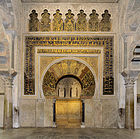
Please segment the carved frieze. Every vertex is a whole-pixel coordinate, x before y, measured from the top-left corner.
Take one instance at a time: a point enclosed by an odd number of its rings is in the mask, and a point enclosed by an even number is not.
[[[52,15],[54,16],[53,23],[53,31],[63,31],[63,23],[62,14],[61,14],[59,9],[57,9],[55,14]]]
[[[50,31],[50,23],[51,25],[50,12],[49,14],[47,9],[45,9],[43,13],[40,15],[42,16],[41,21],[41,31]]]
[[[84,10],[80,10],[80,13],[77,14],[78,18],[76,24],[76,31],[87,31],[87,23],[86,16],[87,16],[84,12]]]
[[[74,14],[70,12],[72,11],[70,10],[69,8],[68,13],[65,14],[66,17],[64,25],[64,30],[67,31],[74,31],[75,29],[75,25]]]
[[[108,10],[105,10],[103,14],[102,13],[102,17],[101,22],[99,18],[98,20],[99,14],[97,14],[95,9],[93,9],[91,14],[89,15],[90,19],[88,20],[86,19],[87,15],[88,14],[84,13],[84,10],[80,10],[80,13],[77,14],[77,21],[75,21],[74,16],[70,8],[68,11],[69,12],[65,14],[66,18],[65,17],[64,22],[63,24],[62,14],[58,8],[56,11],[57,12],[53,14],[53,19],[51,23],[50,14],[47,9],[44,9],[44,11],[41,15],[41,17],[40,22],[38,18],[38,13],[36,13],[36,10],[32,10],[32,11],[29,16],[30,16],[29,25],[29,31],[66,31],[90,31],[94,32],[101,31],[111,31],[111,21],[110,19],[111,15]]]

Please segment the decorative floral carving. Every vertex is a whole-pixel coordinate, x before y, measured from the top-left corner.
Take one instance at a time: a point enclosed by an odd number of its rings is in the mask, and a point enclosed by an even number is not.
[[[97,11],[93,9],[91,14],[88,16],[90,16],[89,23],[89,31],[98,31],[99,29],[99,21],[98,17],[99,15],[95,12]]]
[[[110,31],[111,29],[111,22],[110,18],[111,16],[108,11],[109,10],[105,10],[103,14],[102,15],[102,19],[99,23],[98,15],[99,17],[99,14],[97,14],[95,9],[93,9],[91,14],[89,16],[90,18],[88,22],[87,21],[86,16],[87,16],[84,12],[84,10],[80,10],[80,13],[77,14],[78,18],[76,22],[76,27],[75,24],[74,15],[69,8],[68,13],[65,14],[66,18],[65,17],[65,21],[63,24],[62,14],[61,14],[59,9],[56,10],[56,13],[53,14],[54,18],[52,22],[53,23],[51,23],[50,14],[46,8],[43,13],[41,15],[42,17],[40,22],[38,18],[38,13],[36,13],[36,10],[32,10],[32,11],[29,16],[30,16],[29,25],[29,31],[51,31],[51,26],[52,24],[52,31],[64,31],[62,30],[69,31],[89,31]]]
[[[28,16],[30,16],[29,25],[29,31],[39,31],[39,21],[37,17],[38,17],[38,13],[37,15],[36,10],[32,10],[32,13]]]
[[[41,23],[41,31],[50,31],[50,25],[51,21],[50,16],[50,12],[49,14],[47,9],[45,9],[43,13],[40,15],[42,16]]]
[[[56,95],[54,94],[55,90],[55,87],[57,86],[55,86],[57,81],[55,77],[54,78],[54,73],[52,72],[47,71],[47,73],[46,73],[44,78],[43,80],[43,84],[42,88],[43,86],[43,91],[45,95],[50,96]]]
[[[57,9],[55,14],[52,15],[54,16],[53,23],[53,31],[63,31],[63,25],[62,14],[61,14],[59,9]]]
[[[75,26],[74,15],[75,14],[71,13],[71,10],[69,8],[68,13],[65,14],[66,17],[64,26],[64,30],[67,31],[74,31],[75,27],[74,29]]]
[[[103,31],[110,31],[111,29],[111,23],[110,19],[111,15],[109,14],[108,10],[105,10],[103,14],[102,15],[102,19],[100,23],[100,30]]]
[[[86,16],[87,16],[84,12],[84,10],[80,10],[80,13],[76,15],[78,16],[78,17],[76,25],[76,30],[79,31],[87,31],[87,23]]]

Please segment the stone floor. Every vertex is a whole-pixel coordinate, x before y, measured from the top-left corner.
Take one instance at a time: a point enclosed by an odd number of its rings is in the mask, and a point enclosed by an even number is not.
[[[18,129],[14,129],[4,130],[0,129],[0,139],[140,139],[140,130],[130,131],[132,130],[122,129],[95,129],[91,128],[75,129],[70,129],[52,128],[20,128]]]

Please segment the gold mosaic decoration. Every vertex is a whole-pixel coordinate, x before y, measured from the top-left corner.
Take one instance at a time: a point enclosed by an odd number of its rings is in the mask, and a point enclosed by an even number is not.
[[[36,10],[32,10],[32,13],[28,16],[30,16],[29,25],[29,31],[32,31],[30,32],[35,31],[39,31],[39,23],[40,25],[39,20],[37,17],[38,17],[38,13],[36,13]]]
[[[97,49],[92,49],[94,50],[88,49],[37,49],[37,53],[48,53],[53,54],[51,53],[56,53],[61,54],[59,53],[68,54],[88,54],[86,53],[91,54],[100,54],[101,52],[101,50]]]
[[[104,14],[102,14],[102,19],[100,23],[100,30],[103,31],[110,31],[111,29],[111,23],[110,19],[111,15],[109,13],[107,9],[106,11],[105,9]]]
[[[63,31],[63,25],[62,14],[61,14],[59,9],[57,9],[55,14],[52,15],[54,16],[53,23],[53,31]]]
[[[60,47],[62,46],[73,47],[89,47],[94,48],[99,47],[103,47],[104,51],[104,58],[103,77],[103,94],[106,95],[113,95],[114,93],[114,82],[113,63],[113,37],[109,36],[105,37],[101,36],[80,36],[76,35],[78,36],[45,36],[47,37],[41,36],[36,36],[38,37],[32,36],[27,36],[25,39],[26,43],[25,52],[25,57],[24,76],[24,95],[34,95],[35,93],[35,72],[34,74],[35,68],[35,48],[38,47],[42,47],[42,48],[47,46],[51,47],[50,46]],[[53,49],[47,50],[48,49],[43,50],[43,51],[39,49],[39,51],[45,53],[50,51],[50,53],[60,53],[60,51],[63,55],[63,51],[65,53],[79,52],[80,54],[80,51],[74,50],[76,51],[70,50],[72,49],[65,50],[59,49],[61,50],[56,49],[52,50]],[[63,63],[65,64],[59,63],[58,62],[59,65],[57,71],[61,71],[59,73],[67,73],[67,74],[72,72],[72,70],[66,70],[68,65],[72,65],[71,64]],[[77,69],[72,68],[76,74],[74,75],[80,75],[80,71],[81,72],[78,65],[80,63],[76,63],[77,67]],[[83,55],[91,51],[92,53],[92,50],[87,51],[86,49],[82,52],[81,50],[81,52]],[[52,73],[57,73],[55,72],[54,72]],[[58,73],[56,74],[59,75]]]
[[[41,21],[41,31],[50,31],[50,23],[51,25],[50,12],[49,14],[47,9],[45,9],[43,13],[40,15],[42,16]]]
[[[55,87],[57,86],[55,86],[57,82],[54,72],[47,71],[46,75],[44,76],[43,83],[43,87],[42,85],[43,89],[44,95],[51,96],[55,96]]]
[[[65,14],[66,17],[64,25],[64,30],[67,31],[74,31],[75,29],[75,25],[74,14],[70,12],[72,11],[70,10],[69,8],[68,13]]]
[[[99,15],[95,12],[97,11],[93,9],[91,14],[88,16],[90,16],[89,23],[89,31],[96,31],[94,32],[99,31],[99,21],[98,17]]]
[[[76,30],[79,31],[87,31],[87,23],[86,16],[87,16],[84,12],[84,10],[80,10],[80,12],[81,13],[77,14],[78,18],[76,24]]]
[[[74,60],[63,60],[55,64],[51,67],[50,68],[46,73],[43,80],[43,87],[42,85],[44,95],[47,96],[58,96],[55,93],[56,86],[59,79],[66,75],[71,75],[77,77],[80,81],[82,85],[82,90],[83,90],[81,94],[82,97],[87,96],[93,96],[95,91],[95,82],[94,77],[92,73],[89,68],[82,63],[78,61]]]

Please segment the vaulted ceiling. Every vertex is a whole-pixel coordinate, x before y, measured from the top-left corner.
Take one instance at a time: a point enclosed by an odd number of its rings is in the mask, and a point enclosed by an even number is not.
[[[22,2],[27,3],[116,3],[120,0],[21,0]]]

